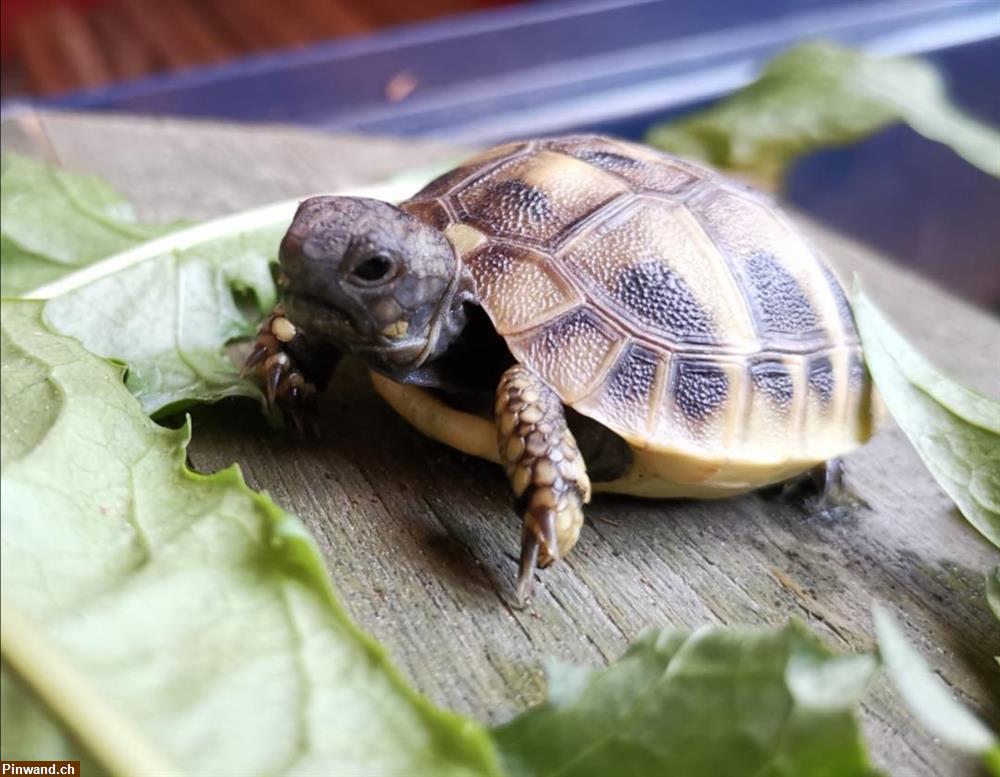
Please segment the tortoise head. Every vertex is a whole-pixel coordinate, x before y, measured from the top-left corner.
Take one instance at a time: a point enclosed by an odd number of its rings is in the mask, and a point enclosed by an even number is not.
[[[310,337],[364,357],[372,367],[391,376],[405,374],[442,352],[464,323],[459,267],[453,248],[440,231],[390,204],[367,198],[321,196],[303,201],[280,245],[278,286],[287,318]]]

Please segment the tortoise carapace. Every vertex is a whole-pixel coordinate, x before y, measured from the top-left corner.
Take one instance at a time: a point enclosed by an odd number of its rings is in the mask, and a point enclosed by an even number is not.
[[[247,365],[287,417],[301,427],[342,353],[354,353],[368,362],[376,390],[419,430],[447,444],[504,465],[523,524],[519,596],[529,596],[535,569],[565,555],[576,542],[592,489],[652,497],[723,497],[790,480],[860,445],[871,433],[872,392],[849,307],[837,278],[770,199],[703,167],[637,145],[598,136],[571,136],[513,143],[494,148],[440,177],[398,207],[372,199],[318,196],[302,203],[280,247],[279,305],[264,324]]]

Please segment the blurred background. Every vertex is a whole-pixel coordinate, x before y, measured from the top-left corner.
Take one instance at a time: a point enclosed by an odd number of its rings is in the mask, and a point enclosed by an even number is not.
[[[977,118],[1000,126],[1000,0],[613,0],[517,2],[506,0],[428,0],[402,4],[389,0],[2,0],[2,95],[5,114],[25,105],[293,124],[333,130],[434,138],[474,146],[518,136],[582,130],[604,132],[638,140],[655,121],[697,109],[750,81],[769,58],[803,40],[827,39],[886,55],[918,55],[934,63],[946,77],[953,99]],[[1000,312],[1000,183],[903,126],[895,126],[857,145],[812,154],[795,165],[787,184],[786,197],[814,218],[864,241],[981,306]]]

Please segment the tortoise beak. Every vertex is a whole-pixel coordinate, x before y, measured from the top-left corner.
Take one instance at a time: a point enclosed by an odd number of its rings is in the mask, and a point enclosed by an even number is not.
[[[281,300],[286,312],[286,316],[295,325],[317,336],[340,341],[351,341],[365,338],[364,329],[358,329],[356,322],[334,303],[314,296],[308,292],[295,288],[287,279],[281,290]]]

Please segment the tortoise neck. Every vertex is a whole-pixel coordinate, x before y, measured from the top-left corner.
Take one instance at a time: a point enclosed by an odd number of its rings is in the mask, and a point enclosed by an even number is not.
[[[467,322],[465,304],[474,299],[474,283],[470,273],[464,265],[458,252],[451,246],[454,253],[454,274],[439,301],[431,318],[426,344],[409,368],[416,369],[432,361],[444,353],[461,334]]]

